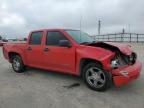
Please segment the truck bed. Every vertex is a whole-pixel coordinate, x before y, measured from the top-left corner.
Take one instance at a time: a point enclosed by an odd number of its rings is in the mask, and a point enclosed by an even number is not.
[[[26,47],[26,43],[8,43],[10,42],[7,43],[3,45],[3,50],[4,56],[7,60],[8,58],[8,52],[12,52],[19,53],[20,52],[24,54]]]

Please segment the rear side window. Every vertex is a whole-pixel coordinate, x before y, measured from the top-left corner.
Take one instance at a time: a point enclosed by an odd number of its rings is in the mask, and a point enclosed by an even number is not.
[[[66,40],[68,39],[64,36],[65,35],[60,32],[48,32],[46,38],[46,45],[55,46],[59,46],[59,41],[62,40]]]
[[[42,40],[43,32],[33,32],[30,38],[30,40],[29,44],[32,45],[40,45]]]

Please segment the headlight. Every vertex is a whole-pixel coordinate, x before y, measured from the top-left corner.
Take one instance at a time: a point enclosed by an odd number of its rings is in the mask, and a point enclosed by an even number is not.
[[[118,68],[119,64],[119,60],[117,59],[113,60],[111,62],[111,67],[114,69]]]

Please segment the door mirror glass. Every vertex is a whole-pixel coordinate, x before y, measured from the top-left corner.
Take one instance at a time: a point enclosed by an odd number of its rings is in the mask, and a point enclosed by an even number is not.
[[[67,40],[60,40],[59,42],[59,46],[71,48],[69,47],[72,47],[71,43]]]

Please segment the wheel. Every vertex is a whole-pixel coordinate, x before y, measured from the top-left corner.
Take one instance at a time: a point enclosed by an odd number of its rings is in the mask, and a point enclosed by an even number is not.
[[[83,78],[88,87],[93,90],[98,91],[104,91],[108,89],[110,87],[112,83],[112,78],[110,73],[105,71],[102,69],[101,65],[100,65],[97,63],[91,62],[93,63],[90,63],[84,67],[83,74]]]
[[[12,67],[15,72],[20,73],[24,72],[25,66],[24,65],[21,57],[17,55],[16,55],[12,57]]]

